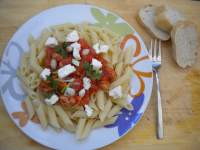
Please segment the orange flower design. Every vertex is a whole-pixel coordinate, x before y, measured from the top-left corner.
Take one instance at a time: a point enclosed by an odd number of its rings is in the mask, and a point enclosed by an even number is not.
[[[132,70],[135,74],[139,80],[140,84],[140,87],[137,93],[133,95],[129,90],[129,93],[132,97],[139,96],[144,92],[145,88],[145,84],[143,79],[144,77],[149,78],[153,77],[152,76],[152,72],[146,72],[140,71],[135,69],[135,65],[139,62],[143,61],[150,58],[148,57],[150,56],[147,55],[140,57],[136,60],[130,64],[132,68]],[[123,39],[120,44],[120,48],[123,49],[124,49],[124,48],[126,44],[129,40],[133,40],[136,44],[136,48],[133,54],[133,57],[136,57],[140,55],[141,53],[142,48],[139,40],[136,35],[131,34],[127,34],[129,35],[126,35]]]

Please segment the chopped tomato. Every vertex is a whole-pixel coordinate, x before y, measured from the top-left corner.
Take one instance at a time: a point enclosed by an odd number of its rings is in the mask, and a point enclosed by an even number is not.
[[[54,90],[50,87],[48,82],[46,81],[41,81],[38,87],[38,89],[42,92],[49,93],[53,91]]]
[[[53,53],[52,55],[52,59],[53,58],[58,62],[62,60],[62,56],[61,55],[57,53]]]
[[[92,94],[97,92],[99,88],[97,85],[92,85],[90,89],[89,90],[90,93]]]
[[[81,105],[85,105],[89,103],[90,99],[89,98],[90,95],[88,93],[87,91],[84,97],[82,97],[81,101]]]
[[[89,49],[90,47],[86,40],[85,40],[81,38],[79,40],[80,46],[81,44],[81,49]]]
[[[115,80],[116,78],[116,74],[113,68],[106,66],[103,68],[103,76],[108,77],[109,81],[111,81],[111,82]]]
[[[72,53],[67,53],[67,54],[66,58],[64,58],[58,53],[53,49],[55,48],[47,47],[45,50],[46,54],[42,64],[47,68],[51,68],[50,66],[52,58],[56,60],[57,64],[57,68],[52,71],[50,76],[52,80],[54,80],[58,82],[42,81],[41,81],[38,87],[41,92],[53,92],[53,89],[55,85],[56,87],[55,93],[59,96],[59,101],[62,106],[71,107],[71,106],[76,104],[81,106],[89,103],[90,99],[90,96],[95,93],[100,89],[104,90],[108,90],[111,83],[112,82],[116,79],[116,74],[113,68],[108,66],[108,61],[104,58],[102,54],[96,54],[95,50],[93,49],[91,45],[88,44],[86,40],[81,38],[78,42],[80,43],[81,47],[80,53],[81,57],[81,59],[79,62],[79,66],[75,66],[77,70],[61,80],[61,79],[58,78],[57,70],[65,65],[70,64],[72,64],[72,60],[73,58]],[[101,67],[102,74],[97,74],[97,72],[93,72],[93,68],[89,65],[86,65],[90,67],[83,67],[83,63],[88,62],[90,65],[93,58],[97,59],[98,60],[102,63],[102,69]],[[82,89],[83,89],[83,79],[86,75],[89,78],[91,78],[91,85],[90,89],[86,91],[85,95],[82,97],[78,96],[78,92]],[[63,93],[63,89],[67,86],[68,86],[72,88],[76,91],[74,96],[65,96]],[[67,79],[73,79],[71,78],[76,79],[72,82],[68,84],[63,80]],[[64,43],[66,44],[61,43],[61,46],[66,48],[67,46],[71,44],[72,43]],[[100,75],[100,77],[98,78],[92,79],[93,75]],[[85,50],[83,49],[89,49],[87,50],[83,51]]]
[[[57,85],[58,89],[61,90],[68,85],[67,84],[67,83],[59,81]]]
[[[79,96],[74,96],[75,100],[76,100],[76,104],[78,105],[82,104],[81,103],[82,98]]]
[[[47,47],[46,50],[46,58],[51,59],[53,52],[54,54],[54,49],[50,47]]]
[[[69,98],[66,96],[60,96],[59,99],[60,104],[63,106],[68,106],[70,103]]]
[[[95,55],[95,58],[99,60],[103,65],[103,66],[108,64],[108,61],[107,60],[103,58],[103,56],[99,54],[100,55]]]
[[[71,89],[72,88],[76,91],[78,91],[82,89],[83,87],[82,79],[78,78],[76,79],[75,80],[75,81],[71,83],[70,87],[71,85]]]
[[[103,90],[108,90],[109,88],[110,82],[107,80],[101,80],[99,83],[99,87]]]
[[[46,68],[50,68],[51,58],[46,58],[44,61],[44,67]]]
[[[64,65],[71,64],[72,60],[72,56],[68,56],[67,58],[63,59],[60,61],[58,67],[59,65],[59,68],[63,67]]]

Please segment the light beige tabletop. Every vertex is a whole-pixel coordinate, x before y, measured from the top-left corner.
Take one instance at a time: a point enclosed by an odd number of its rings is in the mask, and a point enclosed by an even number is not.
[[[154,90],[147,110],[142,118],[133,130],[119,140],[112,144],[101,149],[108,150],[157,150],[196,150],[200,149],[200,56],[199,54],[197,63],[192,67],[184,70],[179,68],[172,59],[171,52],[171,41],[163,43],[163,63],[160,72],[162,98],[164,122],[164,140],[156,140],[156,95]],[[200,2],[188,0],[0,0],[0,54],[2,55],[4,49],[8,41],[16,30],[28,19],[41,11],[59,5],[71,3],[85,3],[94,4],[98,6],[104,7],[120,15],[131,24],[142,37],[148,46],[151,38],[139,24],[136,20],[137,11],[144,5],[149,3],[157,5],[166,3],[175,7],[186,15],[189,19],[194,21],[200,29]],[[2,101],[0,101],[0,150],[42,150],[47,148],[35,142],[22,133],[14,124],[9,117],[3,105]]]

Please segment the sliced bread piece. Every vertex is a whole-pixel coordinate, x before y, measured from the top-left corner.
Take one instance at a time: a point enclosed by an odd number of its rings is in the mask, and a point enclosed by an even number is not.
[[[180,12],[173,8],[167,5],[163,5],[158,7],[157,6],[155,13],[155,17],[154,19],[156,26],[165,31],[170,33],[170,32],[172,28],[178,21],[182,21],[186,19],[185,18]]]
[[[199,50],[199,44],[198,33],[196,25],[194,23],[187,21],[179,21],[173,28],[171,32],[171,36],[173,52],[173,56],[175,60],[180,67],[185,68],[188,66],[192,66],[195,62],[198,50]]]
[[[144,27],[145,28],[154,36],[159,39],[163,41],[166,41],[170,39],[170,35],[167,33],[163,31],[156,26],[154,22],[155,12],[156,7],[152,5],[149,5],[145,6],[139,10],[138,17],[139,21]]]

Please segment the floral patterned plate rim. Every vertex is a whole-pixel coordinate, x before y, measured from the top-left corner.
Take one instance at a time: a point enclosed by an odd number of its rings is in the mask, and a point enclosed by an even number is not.
[[[20,27],[9,41],[2,57],[0,69],[0,90],[2,99],[9,115],[17,126],[29,137],[41,144],[54,149],[82,149],[80,150],[94,149],[102,147],[112,143],[120,138],[132,129],[142,116],[146,109],[152,92],[152,67],[149,59],[147,50],[143,41],[136,31],[123,19],[119,16],[105,9],[96,6],[83,4],[69,4],[51,8],[42,12],[31,18]],[[133,105],[134,109],[132,112],[125,109],[122,109],[115,123],[93,131],[87,139],[82,141],[77,141],[74,137],[74,135],[63,131],[61,133],[57,133],[49,128],[45,131],[42,130],[40,126],[30,121],[29,121],[25,127],[20,128],[18,120],[12,118],[11,113],[17,111],[22,111],[20,103],[25,98],[25,94],[20,85],[20,82],[16,75],[16,71],[19,65],[21,55],[28,50],[28,37],[30,33],[35,37],[39,36],[40,33],[43,28],[58,24],[67,23],[80,23],[85,21],[100,26],[106,27],[110,29],[123,37],[123,38],[120,44],[121,49],[131,45],[134,47],[133,52],[132,64],[133,75],[131,79],[131,90],[129,91],[133,98],[129,99],[129,102]]]

